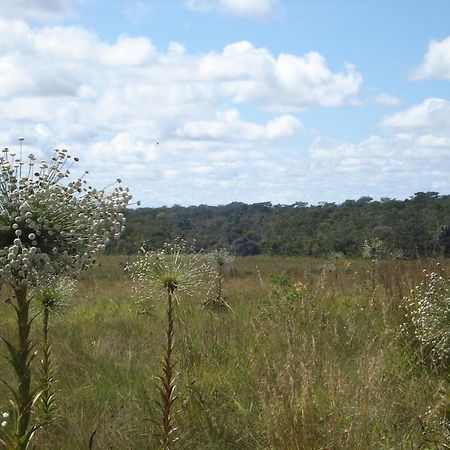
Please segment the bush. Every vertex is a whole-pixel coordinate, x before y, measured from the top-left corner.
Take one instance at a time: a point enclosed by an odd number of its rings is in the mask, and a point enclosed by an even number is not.
[[[446,278],[444,272],[439,273],[433,272],[429,273],[424,269],[425,280],[410,291],[410,296],[406,298],[407,319],[406,328],[410,329],[424,351],[427,358],[430,357],[434,362],[447,366],[450,362],[450,279]]]

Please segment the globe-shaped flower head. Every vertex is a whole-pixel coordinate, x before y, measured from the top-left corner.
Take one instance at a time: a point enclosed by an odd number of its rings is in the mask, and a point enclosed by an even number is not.
[[[185,241],[178,239],[171,243],[166,243],[160,251],[148,251],[142,248],[140,253],[127,267],[127,271],[131,273],[131,277],[133,281],[133,293],[138,305],[145,311],[151,308],[155,300],[169,293],[177,298],[180,294],[190,296],[202,283],[209,274],[209,268],[202,254],[189,252]]]
[[[63,273],[73,275],[92,264],[98,251],[103,249],[111,238],[117,238],[123,229],[124,219],[122,211],[131,198],[128,189],[121,188],[119,179],[116,186],[108,191],[95,189],[88,185],[84,175],[73,180],[69,179],[71,166],[77,162],[79,158],[72,158],[66,150],[56,150],[50,162],[42,161],[38,163],[34,155],[30,154],[26,162],[15,158],[15,154],[4,148],[0,160],[0,283],[8,283],[14,286],[35,283],[38,277],[48,275],[54,276]]]

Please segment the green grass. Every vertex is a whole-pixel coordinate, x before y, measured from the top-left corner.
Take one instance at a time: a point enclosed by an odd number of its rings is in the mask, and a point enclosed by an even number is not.
[[[235,269],[225,278],[223,295],[232,310],[208,310],[201,307],[206,288],[193,297],[184,299],[176,309],[175,338],[178,376],[177,383],[177,404],[178,448],[202,450],[269,449],[393,449],[444,448],[445,428],[440,421],[446,405],[441,399],[445,373],[419,364],[416,347],[398,332],[403,319],[402,298],[421,279],[423,267],[432,268],[435,262],[382,262],[377,271],[377,290],[371,293],[369,263],[363,261],[339,262],[336,270],[324,270],[326,261],[316,259],[249,257],[237,259]],[[153,316],[136,314],[129,281],[123,270],[124,256],[103,257],[99,267],[83,276],[79,283],[79,293],[70,308],[51,322],[52,349],[58,381],[55,387],[60,412],[57,421],[37,434],[34,443],[37,449],[87,450],[90,436],[95,430],[94,449],[132,449],[159,448],[153,435],[157,427],[150,421],[158,418],[155,376],[159,375],[164,332],[165,302],[156,302]],[[12,337],[13,324],[11,307],[2,302],[0,306],[0,329],[3,336]],[[283,287],[271,284],[271,276],[286,272],[292,283],[301,282],[307,287],[300,294],[292,287]],[[0,376],[11,380],[11,371],[5,361],[0,360]],[[0,385],[0,412],[7,407],[7,391]],[[39,344],[39,327],[35,327],[33,338]]]

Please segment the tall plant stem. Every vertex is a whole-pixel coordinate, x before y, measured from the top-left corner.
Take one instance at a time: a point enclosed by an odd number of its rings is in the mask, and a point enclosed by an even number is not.
[[[27,448],[27,443],[25,437],[28,431],[33,400],[31,390],[31,363],[33,358],[32,351],[32,345],[29,339],[29,335],[31,326],[31,321],[29,317],[29,301],[27,298],[27,286],[15,287],[15,294],[17,303],[16,310],[18,329],[18,346],[15,348],[9,345],[11,357],[18,382],[17,395],[17,435],[18,441],[17,450],[21,450]]]
[[[223,266],[220,264],[218,268],[218,283],[217,300],[220,301],[222,300],[222,293],[223,275]]]
[[[175,378],[173,370],[175,364],[172,360],[172,355],[174,348],[174,322],[173,299],[174,287],[170,285],[167,289],[167,297],[168,301],[167,308],[167,318],[166,341],[164,351],[164,355],[162,363],[163,375],[158,378],[162,384],[158,387],[161,399],[158,403],[161,409],[162,416],[160,442],[163,450],[169,450],[172,444],[175,440],[172,436],[175,430],[173,423],[173,418],[174,414],[172,411],[173,404],[177,398],[174,394],[175,388]]]
[[[44,306],[43,313],[43,327],[42,331],[43,335],[43,358],[41,362],[41,372],[43,389],[40,399],[44,422],[51,422],[54,418],[54,397],[51,386],[53,380],[51,372],[51,348],[49,342],[49,316],[50,312],[48,308]]]
[[[370,301],[372,305],[375,301],[375,293],[377,289],[377,283],[376,279],[377,273],[377,261],[374,257],[371,260],[371,296]]]

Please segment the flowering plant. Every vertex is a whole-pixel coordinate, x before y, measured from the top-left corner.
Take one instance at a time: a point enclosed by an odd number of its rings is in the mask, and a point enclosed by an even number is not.
[[[200,285],[208,272],[209,268],[203,255],[198,253],[190,253],[185,241],[178,239],[171,243],[165,243],[162,249],[155,251],[148,251],[143,247],[135,260],[129,263],[126,269],[130,272],[133,283],[132,288],[137,304],[145,311],[155,299],[166,295],[168,291],[176,297],[180,294],[192,295],[196,287]]]
[[[413,335],[428,356],[437,363],[445,365],[450,364],[450,279],[446,278],[444,272],[440,273],[434,272],[429,273],[424,269],[424,281],[412,289],[409,296],[405,298],[406,315],[407,321],[403,326],[403,329],[412,331]]]
[[[56,315],[64,310],[68,306],[68,302],[76,293],[75,281],[65,276],[62,276],[48,280],[44,283],[39,282],[38,286],[34,287],[30,293],[32,300],[32,307],[42,319],[42,354],[40,372],[41,393],[38,405],[38,412],[41,420],[47,423],[51,423],[56,418],[57,406],[55,398],[56,394],[53,387],[56,381],[55,376],[55,370],[53,363],[52,351],[50,343],[50,317]]]
[[[206,300],[202,302],[204,306],[223,306],[230,307],[223,297],[222,294],[225,270],[230,270],[234,262],[235,258],[227,249],[223,248],[224,249],[215,250],[208,254],[208,258],[211,269],[211,277],[213,282],[208,293]]]
[[[22,175],[24,163],[8,150],[4,149],[0,161],[0,283],[8,283],[14,286],[35,282],[38,276],[59,274],[69,272],[76,273],[93,263],[96,253],[104,247],[112,237],[118,237],[123,228],[124,219],[122,210],[127,204],[131,197],[128,190],[119,186],[109,193],[88,186],[84,176],[63,184],[70,174],[70,167],[79,160],[70,156],[66,150],[56,150],[49,165],[43,160],[37,165],[35,155],[29,154],[27,166],[27,176]]]
[[[35,155],[29,154],[27,162],[22,161],[22,157],[15,158],[15,153],[5,148],[0,157],[0,284],[9,284],[15,292],[14,310],[16,314],[18,342],[14,343],[1,337],[9,352],[8,359],[13,367],[17,380],[17,388],[7,384],[13,395],[12,409],[14,422],[9,433],[0,428],[0,443],[11,449],[20,450],[28,448],[33,434],[41,425],[35,424],[30,427],[30,419],[33,406],[42,392],[39,388],[33,391],[31,367],[34,356],[33,346],[29,339],[31,326],[29,288],[37,285],[40,279],[49,279],[63,274],[74,275],[94,263],[96,253],[104,247],[112,237],[118,237],[123,228],[124,220],[122,210],[131,198],[128,190],[117,185],[110,193],[90,187],[85,179],[86,172],[80,177],[68,182],[71,166],[79,160],[70,156],[66,150],[56,150],[50,163],[43,161],[37,164]]]
[[[165,296],[167,300],[167,317],[166,340],[162,362],[162,375],[158,377],[159,382],[158,389],[160,396],[159,407],[161,411],[160,431],[158,436],[162,449],[169,449],[176,440],[174,436],[176,429],[173,422],[174,417],[173,405],[177,398],[175,394],[175,378],[173,357],[174,347],[174,302],[179,294],[192,295],[195,289],[202,281],[209,268],[201,254],[187,252],[185,241],[178,239],[173,243],[166,243],[160,251],[154,252],[148,252],[144,249],[135,261],[130,263],[127,267],[134,283],[134,289],[138,304],[145,307],[150,301],[157,297]]]

